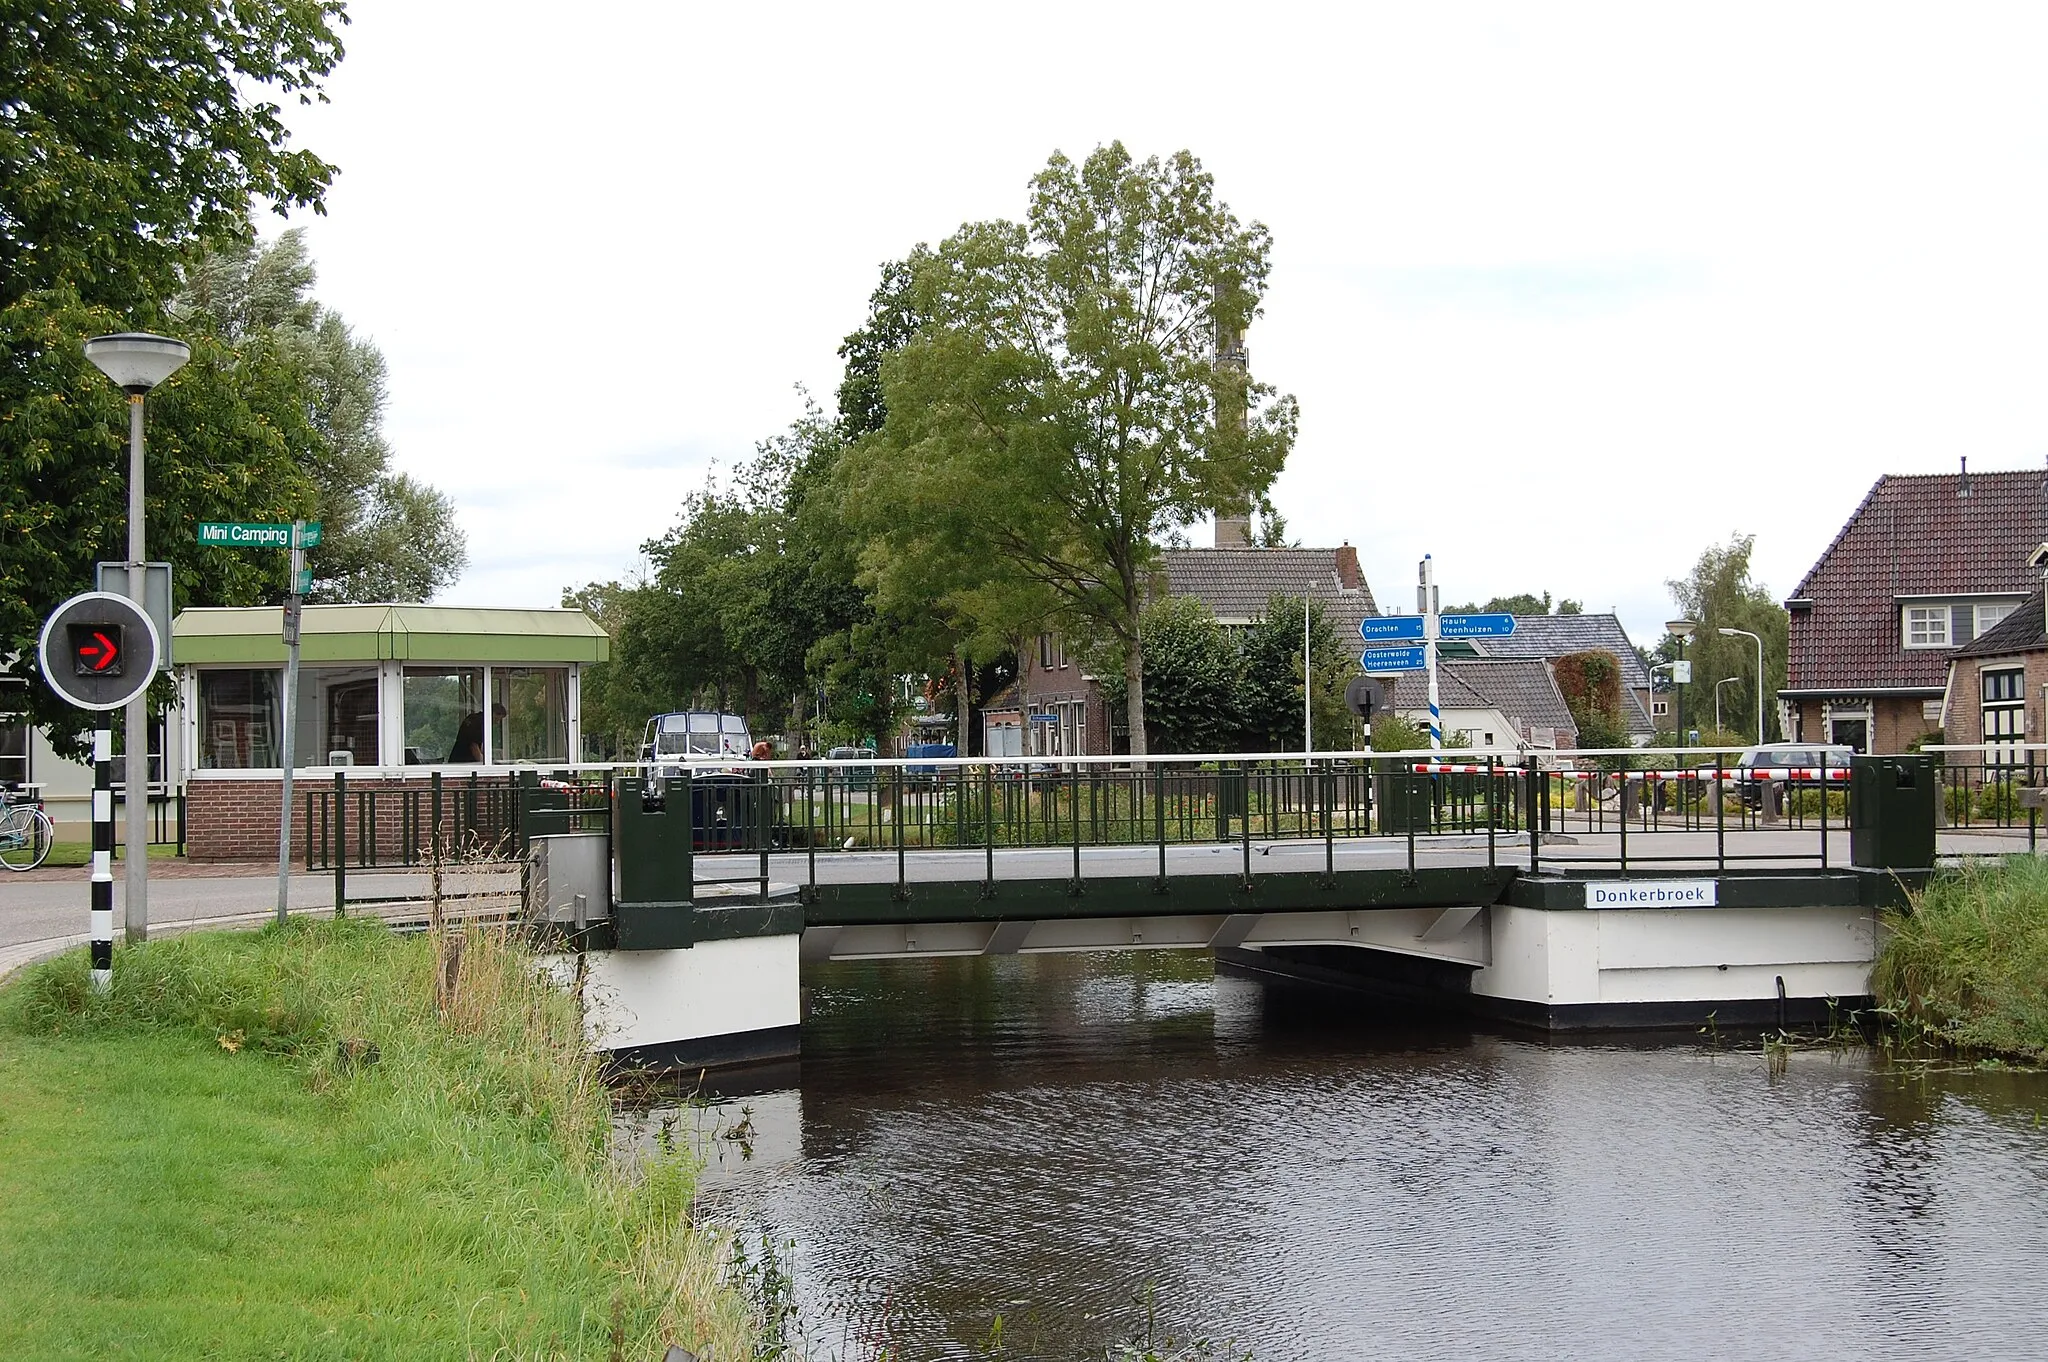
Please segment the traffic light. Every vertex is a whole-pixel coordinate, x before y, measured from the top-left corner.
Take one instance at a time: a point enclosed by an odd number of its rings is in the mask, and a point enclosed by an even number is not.
[[[124,627],[118,623],[102,619],[66,623],[72,666],[72,674],[76,676],[114,678],[122,676],[125,658]]]

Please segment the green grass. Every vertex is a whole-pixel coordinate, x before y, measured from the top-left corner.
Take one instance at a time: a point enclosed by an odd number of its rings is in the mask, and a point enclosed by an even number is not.
[[[302,923],[252,934],[194,934],[117,952],[113,995],[92,995],[82,954],[45,963],[0,992],[0,1291],[0,1357],[273,1358],[658,1358],[669,1341],[734,1360],[753,1351],[745,1305],[721,1282],[722,1246],[687,1222],[692,1171],[680,1155],[651,1161],[631,1180],[609,1158],[610,1100],[578,1038],[574,1000],[535,980],[532,958],[496,934],[395,937],[373,922]],[[460,946],[454,992],[437,988],[438,967]]]
[[[1935,876],[1907,913],[1887,914],[1888,937],[1872,972],[1872,988],[1879,1005],[1944,1042],[1968,1049],[2048,1063],[2048,861],[2017,855],[1997,863],[1971,865]]]
[[[52,843],[50,853],[42,864],[54,867],[83,867],[90,862],[91,842],[56,841]],[[151,845],[148,850],[148,858],[152,861],[179,859],[175,844]],[[125,859],[121,848],[117,846],[113,854],[113,860],[117,865]]]

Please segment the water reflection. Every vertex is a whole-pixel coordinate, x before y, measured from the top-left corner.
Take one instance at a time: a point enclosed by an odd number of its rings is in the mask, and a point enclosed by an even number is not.
[[[702,1207],[791,1241],[804,1316],[819,1354],[858,1355],[885,1340],[906,1358],[973,1356],[1001,1312],[1009,1358],[1096,1355],[1134,1322],[1131,1294],[1153,1284],[1159,1316],[1176,1329],[1249,1345],[1259,1357],[1985,1357],[2035,1354],[2038,1275],[2048,1262],[2048,1146],[2037,1123],[2048,1089],[2041,1076],[1890,1069],[1864,1053],[1797,1053],[1781,1074],[1732,1044],[1564,1045],[1368,1014],[1343,997],[1212,974],[1204,957],[1137,953],[829,965],[812,972],[801,1081],[722,1091],[694,1120],[712,1134]],[[743,1123],[750,1159],[730,1134]]]

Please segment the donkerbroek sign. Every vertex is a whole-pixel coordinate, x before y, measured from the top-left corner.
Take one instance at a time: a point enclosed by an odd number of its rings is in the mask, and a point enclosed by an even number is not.
[[[39,640],[39,658],[43,677],[59,695],[75,706],[91,710],[119,709],[147,687],[157,668],[161,645],[154,623],[147,612],[125,597],[105,592],[88,592],[67,600],[47,619]]]

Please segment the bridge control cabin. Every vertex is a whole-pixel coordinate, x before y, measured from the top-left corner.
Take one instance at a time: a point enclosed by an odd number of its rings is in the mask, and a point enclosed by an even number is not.
[[[330,778],[337,768],[396,788],[422,783],[438,770],[445,777],[485,773],[502,782],[511,768],[565,763],[582,759],[581,669],[609,657],[610,639],[588,615],[576,609],[512,609],[381,604],[305,607],[297,691],[292,710],[298,780]],[[170,782],[183,790],[187,853],[194,860],[221,861],[275,857],[283,756],[285,651],[280,608],[188,608],[173,623],[179,700],[171,716]]]

